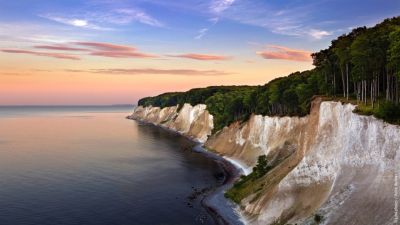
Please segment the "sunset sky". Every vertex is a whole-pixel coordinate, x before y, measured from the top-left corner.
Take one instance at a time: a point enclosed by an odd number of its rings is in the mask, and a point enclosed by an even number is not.
[[[292,72],[313,68],[310,53],[328,47],[332,39],[358,26],[372,26],[386,18],[400,15],[400,0],[236,0],[47,0],[14,0],[0,2],[0,105],[24,105],[111,104],[136,103],[139,98],[169,91],[183,91],[195,87],[203,87],[213,85],[261,85],[276,77],[287,75]]]

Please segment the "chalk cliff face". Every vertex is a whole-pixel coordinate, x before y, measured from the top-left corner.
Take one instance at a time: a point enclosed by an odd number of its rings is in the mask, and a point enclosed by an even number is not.
[[[247,123],[241,124],[238,122],[232,124],[210,138],[205,144],[207,148],[215,151],[231,159],[233,159],[243,167],[245,171],[250,171],[256,164],[258,156],[262,155],[275,156],[279,155],[284,149],[290,148],[295,148],[300,145],[302,133],[307,121],[307,118],[289,117],[265,117],[258,115],[252,115]]]
[[[390,125],[372,117],[356,115],[352,112],[355,106],[332,101],[322,102],[319,98],[313,101],[310,115],[302,118],[294,117],[273,117],[254,115],[245,123],[234,123],[213,135],[205,143],[206,147],[238,163],[248,171],[256,164],[258,156],[265,155],[274,165],[273,169],[261,178],[262,188],[244,198],[240,204],[243,213],[249,224],[316,224],[315,213],[322,217],[321,224],[350,224],[377,225],[393,224],[395,217],[395,186],[398,185],[397,176],[399,172],[400,156],[400,126]],[[132,117],[164,126],[181,132],[204,142],[212,129],[212,117],[207,111],[204,105],[195,106],[185,105],[178,114],[176,107],[160,109],[151,107],[147,108],[138,107]]]
[[[394,193],[395,173],[400,171],[396,167],[400,162],[400,127],[387,124],[372,117],[360,116],[352,113],[354,106],[349,104],[343,105],[337,102],[323,102],[313,107],[306,126],[303,144],[299,149],[302,157],[301,162],[283,178],[275,188],[273,196],[257,203],[247,205],[246,208],[249,212],[256,211],[259,215],[256,221],[263,224],[278,220],[287,223],[300,222],[311,224],[313,219],[306,219],[315,210],[324,217],[324,224],[393,224],[395,214],[394,209],[395,200]]]
[[[199,142],[204,143],[207,139],[211,132],[213,128],[213,117],[206,109],[206,105],[198,104],[200,105],[192,106],[189,104],[185,104],[178,113],[178,106],[169,107],[165,107],[162,109],[158,107],[144,107],[140,106],[135,108],[134,112],[128,118],[154,124],[178,132]]]

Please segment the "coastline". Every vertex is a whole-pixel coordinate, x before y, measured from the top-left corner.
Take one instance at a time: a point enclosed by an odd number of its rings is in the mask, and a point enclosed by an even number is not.
[[[224,192],[233,185],[234,181],[238,179],[240,175],[246,172],[240,167],[236,164],[225,158],[215,153],[209,151],[203,148],[203,144],[196,139],[183,134],[177,131],[158,125],[148,122],[137,119],[127,116],[126,119],[134,120],[140,123],[152,126],[156,128],[165,130],[165,131],[181,135],[181,136],[186,138],[196,145],[190,150],[202,154],[211,159],[216,161],[220,166],[224,174],[224,179],[220,185],[211,188],[205,195],[201,201],[201,205],[203,206],[218,225],[245,225],[245,219],[240,215],[239,210],[237,205],[224,197]]]
[[[203,148],[201,143],[196,143],[198,144],[192,150],[201,153],[214,160],[220,165],[222,170],[224,174],[224,179],[222,183],[211,190],[205,197],[202,201],[202,205],[206,208],[215,220],[217,224],[230,225],[245,225],[244,218],[240,214],[238,210],[238,206],[229,200],[225,198],[224,194],[226,190],[230,188],[234,183],[234,181],[238,179],[242,173],[241,169],[223,157],[207,150]]]

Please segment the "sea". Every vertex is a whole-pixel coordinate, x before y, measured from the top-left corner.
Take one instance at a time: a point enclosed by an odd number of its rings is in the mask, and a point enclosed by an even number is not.
[[[202,203],[203,198],[211,190],[220,185],[223,179],[223,171],[218,162],[197,151],[193,151],[194,143],[179,135],[153,126],[126,119],[133,110],[133,106],[117,105],[113,106],[0,106],[0,225],[159,225],[216,224]]]

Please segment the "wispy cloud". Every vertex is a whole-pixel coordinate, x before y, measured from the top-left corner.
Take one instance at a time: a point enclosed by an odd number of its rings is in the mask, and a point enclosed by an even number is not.
[[[33,48],[40,49],[52,50],[64,52],[71,51],[76,52],[82,55],[87,55],[107,57],[116,58],[154,58],[158,57],[157,55],[145,53],[139,51],[134,47],[130,46],[113,44],[109,43],[95,42],[72,42],[68,43],[49,45],[39,45],[33,46]],[[8,53],[12,53],[29,54],[39,56],[46,56],[55,58],[66,59],[72,59],[76,60],[80,59],[78,56],[74,55],[57,52],[41,52],[28,50],[10,49],[3,49],[2,52]]]
[[[25,76],[28,75],[23,73],[9,72],[1,72],[0,70],[0,75],[7,76]]]
[[[98,50],[105,51],[136,51],[137,49],[131,46],[120,45],[108,43],[98,42],[75,42],[71,43],[74,44],[87,47],[92,47]]]
[[[104,74],[127,75],[162,75],[183,76],[226,76],[232,74],[223,71],[213,70],[206,70],[184,69],[164,69],[142,68],[126,69],[120,68],[113,68],[109,69],[103,69],[81,70],[64,70],[68,72],[85,73],[95,73]]]
[[[138,22],[144,24],[155,27],[162,27],[165,25],[155,18],[144,11],[138,8],[133,7],[129,7],[117,8],[115,6],[110,8],[108,7],[103,8],[102,6],[100,10],[89,10],[87,11],[81,10],[78,12],[71,12],[67,14],[65,12],[59,13],[44,13],[39,15],[40,17],[56,22],[76,27],[97,30],[114,30],[114,28],[109,28],[113,25],[126,25],[134,22]]]
[[[322,30],[312,29],[308,31],[308,34],[314,38],[317,39],[321,39],[327,36],[333,35],[332,34],[332,32]]]
[[[207,27],[203,28],[199,30],[197,36],[196,34],[195,39],[199,40],[203,38],[211,28],[212,27],[214,26],[219,22],[221,14],[231,6],[235,1],[236,0],[212,0],[211,3],[210,7],[209,5],[209,10],[212,15],[212,17],[208,21],[212,23]]]
[[[164,25],[163,23],[146,13],[137,9],[131,9],[118,9],[114,11],[122,16],[125,16],[125,23],[129,23],[135,21],[137,21],[141,23],[156,27],[163,27]]]
[[[211,18],[207,21],[209,21],[214,25],[218,23],[220,19],[219,17],[215,17]]]
[[[157,57],[156,55],[139,52],[135,47],[106,43],[94,42],[75,42],[74,44],[82,46],[91,47],[89,54],[95,56],[100,56],[118,58],[153,58]]]
[[[273,45],[269,45],[266,50],[260,51],[255,54],[259,55],[266,59],[278,59],[282,60],[301,61],[311,61],[311,53],[312,52],[303,50],[288,48],[288,47]]]
[[[99,26],[91,23],[88,19],[79,17],[80,16],[70,16],[72,17],[66,16],[57,15],[49,14],[41,14],[40,17],[56,22],[76,27],[91,29],[96,30],[113,30],[112,28],[104,27]],[[95,21],[95,19],[91,19],[94,21]]]
[[[307,37],[316,39],[320,39],[331,34],[331,31],[318,28],[318,23],[313,21],[309,15],[312,15],[318,3],[311,3],[298,5],[294,5],[289,8],[284,8],[262,1],[238,1],[233,4],[229,5],[230,10],[226,10],[219,16],[228,19],[244,24],[265,28],[274,33],[283,35]]]
[[[64,45],[37,45],[33,47],[35,48],[42,49],[52,50],[67,51],[88,51],[87,49],[81,48],[71,47]]]
[[[199,30],[197,36],[195,36],[195,39],[199,40],[203,38],[206,34],[208,30],[208,28],[203,28]]]
[[[229,8],[235,1],[236,0],[213,0],[210,6],[210,11],[215,13],[218,14],[219,14]]]
[[[55,58],[62,59],[76,60],[80,60],[80,58],[76,56],[72,55],[65,54],[61,53],[41,52],[25,50],[11,49],[3,49],[0,51],[7,53],[26,54],[28,54],[38,56],[42,56]]]
[[[93,51],[95,52],[91,52],[90,55],[97,56],[109,57],[116,58],[153,58],[158,56],[138,52],[134,52],[114,51]]]
[[[167,56],[174,57],[185,58],[190,59],[206,61],[215,61],[228,60],[232,58],[233,57],[220,55],[203,54],[193,53],[188,53],[190,54],[173,55],[169,55]]]
[[[0,48],[11,48],[7,46],[16,46],[21,47],[29,45],[36,45],[59,44],[70,42],[72,42],[78,39],[87,37],[87,33],[77,30],[73,30],[69,29],[66,31],[65,27],[59,26],[56,24],[44,24],[31,21],[32,22],[21,22],[17,21],[13,22],[12,21],[8,22],[0,22]]]

